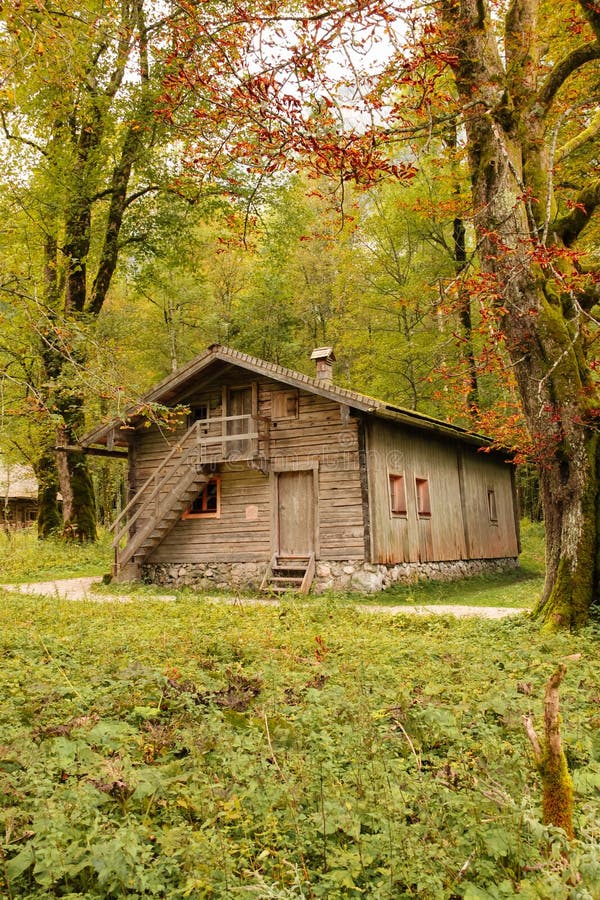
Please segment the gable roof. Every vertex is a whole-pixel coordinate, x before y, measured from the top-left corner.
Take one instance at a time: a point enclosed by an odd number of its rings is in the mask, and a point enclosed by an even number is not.
[[[18,499],[37,500],[38,494],[38,483],[32,468],[28,466],[16,464],[6,465],[0,462],[0,502],[10,499]]]
[[[479,446],[488,446],[492,443],[489,438],[469,431],[459,426],[410,410],[405,409],[334,384],[326,384],[322,381],[304,374],[221,345],[213,344],[204,352],[176,371],[167,376],[141,399],[144,404],[160,403],[167,405],[185,392],[186,387],[196,381],[199,376],[217,362],[233,365],[257,375],[262,375],[290,386],[305,390],[337,403],[343,404],[365,413],[423,430],[449,436]],[[83,447],[106,443],[110,435],[119,443],[119,431],[123,427],[121,443],[125,442],[127,432],[135,421],[146,418],[142,405],[128,409],[123,416],[117,418],[88,432],[81,440]]]

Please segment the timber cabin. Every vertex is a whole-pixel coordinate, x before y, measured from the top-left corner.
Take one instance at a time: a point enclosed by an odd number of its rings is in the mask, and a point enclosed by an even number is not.
[[[36,522],[38,507],[38,483],[32,468],[28,466],[16,464],[6,465],[0,462],[0,501],[1,505],[0,518],[0,525],[4,528],[24,528],[32,525]]]
[[[213,346],[164,380],[144,397],[146,403],[183,409],[171,431],[151,421],[142,408],[88,433],[82,442],[89,452],[127,452],[130,499],[115,524],[115,578],[122,580],[139,578],[156,583],[208,587],[257,587],[274,592],[337,588],[371,591],[419,577],[447,579],[516,565],[519,547],[513,468],[506,456],[496,451],[478,452],[491,442],[459,427],[336,386],[332,380],[333,353],[331,347],[314,350],[315,378],[219,345]]]

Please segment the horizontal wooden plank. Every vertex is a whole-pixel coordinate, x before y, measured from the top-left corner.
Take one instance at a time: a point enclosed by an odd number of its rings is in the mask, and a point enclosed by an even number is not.
[[[202,557],[201,555],[195,556],[191,556],[181,551],[176,554],[167,557],[158,553],[152,554],[145,562],[151,564],[171,564],[175,565],[180,564],[209,563],[226,563],[249,562],[262,563],[266,567],[270,559],[270,552],[257,554],[251,553],[237,553],[233,554],[217,553]]]

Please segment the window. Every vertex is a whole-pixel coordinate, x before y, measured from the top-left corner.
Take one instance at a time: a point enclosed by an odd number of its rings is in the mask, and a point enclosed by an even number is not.
[[[417,502],[417,512],[419,517],[426,518],[431,517],[431,508],[429,486],[429,479],[416,477],[415,481]]]
[[[212,517],[216,518],[220,516],[220,491],[221,481],[219,477],[214,477],[209,480],[198,494],[190,506],[183,515],[182,518],[187,519],[189,518]]]
[[[406,517],[407,511],[405,481],[404,475],[390,474],[389,477],[390,503],[390,508],[392,516],[397,516]]]
[[[208,422],[205,421],[209,418],[209,408],[207,404],[198,404],[196,405],[192,405],[190,409],[190,413],[188,417],[188,427],[189,427],[198,421],[204,421],[204,425],[200,426],[201,432],[205,434],[208,432]]]
[[[493,488],[488,488],[487,493],[488,509],[489,519],[492,524],[497,524],[498,520],[497,507],[495,491]]]
[[[272,393],[272,419],[290,419],[298,417],[298,390],[292,390],[290,391],[277,391]]]

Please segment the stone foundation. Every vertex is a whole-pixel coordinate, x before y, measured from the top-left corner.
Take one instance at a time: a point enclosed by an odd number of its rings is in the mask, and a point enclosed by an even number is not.
[[[365,593],[376,593],[396,583],[410,584],[420,580],[453,581],[474,575],[495,573],[517,568],[518,559],[509,558],[381,565],[356,560],[344,561],[319,561],[316,565],[316,574],[312,589],[316,593],[322,593],[328,590],[341,590]],[[230,590],[255,590],[259,588],[267,565],[266,561],[251,563],[181,563],[146,565],[142,568],[143,580],[150,583],[179,587],[194,587],[203,590],[219,589]]]
[[[267,562],[255,562],[251,563],[179,563],[142,565],[142,581],[149,583],[175,587],[194,587],[203,590],[219,589],[230,590],[257,590],[260,586],[267,567]]]

